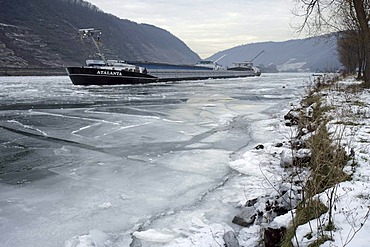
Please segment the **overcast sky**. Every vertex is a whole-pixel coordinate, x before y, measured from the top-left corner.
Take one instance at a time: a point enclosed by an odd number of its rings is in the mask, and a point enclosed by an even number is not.
[[[295,0],[137,0],[133,1],[113,0],[87,0],[103,11],[114,15],[122,19],[128,19],[135,22],[151,24],[167,30],[185,42],[193,51],[197,53],[203,58],[210,56],[219,51],[227,49],[239,45],[257,42],[270,41],[283,41],[297,38],[301,38],[292,27],[297,20],[292,13],[295,4]]]

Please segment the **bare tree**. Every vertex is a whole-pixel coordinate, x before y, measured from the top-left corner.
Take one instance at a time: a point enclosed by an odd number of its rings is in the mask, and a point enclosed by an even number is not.
[[[362,38],[358,32],[352,31],[344,31],[346,32],[341,32],[339,36],[337,41],[339,58],[340,62],[344,65],[346,69],[346,73],[352,74],[356,73],[357,68],[357,79],[362,79],[362,74],[364,62],[364,44]]]
[[[361,40],[361,46],[363,49],[364,58],[362,62],[364,70],[364,81],[366,85],[370,87],[370,29],[369,25],[370,15],[370,0],[297,0],[296,5],[295,14],[304,18],[302,24],[299,28],[299,32],[305,30],[311,35],[323,32],[336,31],[356,31],[361,38],[356,40]]]
[[[342,24],[344,31],[341,32],[338,41],[338,51],[342,64],[345,65],[349,72],[354,73],[356,68],[358,73],[357,78],[360,79],[362,78],[362,74],[366,60],[365,56],[366,52],[365,50],[366,44],[363,38],[363,34],[356,18],[356,14],[351,1],[347,1],[342,5],[341,11],[342,15],[348,18],[342,18]]]

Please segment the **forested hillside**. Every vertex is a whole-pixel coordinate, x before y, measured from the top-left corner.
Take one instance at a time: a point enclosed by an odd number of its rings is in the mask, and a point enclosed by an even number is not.
[[[67,65],[77,65],[83,63],[85,59],[96,53],[95,48],[89,40],[81,40],[78,34],[78,28],[96,28],[101,29],[103,33],[101,38],[102,48],[107,58],[140,61],[160,62],[181,64],[194,63],[200,59],[185,43],[167,31],[151,25],[137,23],[127,20],[123,20],[101,11],[93,5],[82,0],[0,0],[0,55],[0,67],[61,67]]]

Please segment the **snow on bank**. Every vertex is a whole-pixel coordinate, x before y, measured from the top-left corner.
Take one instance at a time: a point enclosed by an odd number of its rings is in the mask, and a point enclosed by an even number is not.
[[[327,194],[330,190],[336,189],[335,203],[333,217],[335,229],[332,231],[326,231],[322,229],[324,225],[328,223],[329,218],[327,213],[321,216],[319,220],[313,220],[306,224],[299,227],[297,231],[299,246],[307,246],[316,238],[307,239],[308,233],[313,232],[322,231],[334,241],[327,241],[320,246],[329,247],[345,246],[360,247],[366,247],[370,246],[370,222],[368,218],[370,210],[370,116],[370,89],[356,90],[351,93],[343,89],[360,83],[352,79],[347,79],[340,82],[335,90],[331,89],[324,93],[326,100],[326,105],[332,107],[330,114],[333,120],[328,123],[328,129],[346,149],[347,154],[354,154],[354,157],[345,168],[345,171],[352,176],[352,180],[340,183],[337,187],[328,190],[318,195],[319,199],[328,206],[329,204]]]

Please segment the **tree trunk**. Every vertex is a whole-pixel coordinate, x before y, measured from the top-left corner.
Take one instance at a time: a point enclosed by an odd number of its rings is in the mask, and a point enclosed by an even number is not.
[[[365,65],[364,68],[364,81],[366,86],[370,87],[370,52],[369,48],[370,48],[368,44],[370,44],[370,30],[366,16],[365,8],[364,5],[363,0],[353,0],[353,2],[358,21],[359,24],[361,29],[362,35],[364,39],[364,53],[365,51],[364,57],[364,61],[363,61]]]
[[[358,67],[357,76],[357,80],[360,80],[362,77],[362,65],[363,67],[362,63],[362,59],[360,58],[359,57]]]
[[[363,72],[364,64],[365,50],[363,42],[363,39],[360,40],[362,41],[358,41],[358,48],[357,52],[358,60],[358,64],[357,68],[355,66],[354,71],[357,69],[358,76],[357,74],[357,79],[360,80],[363,78]]]

